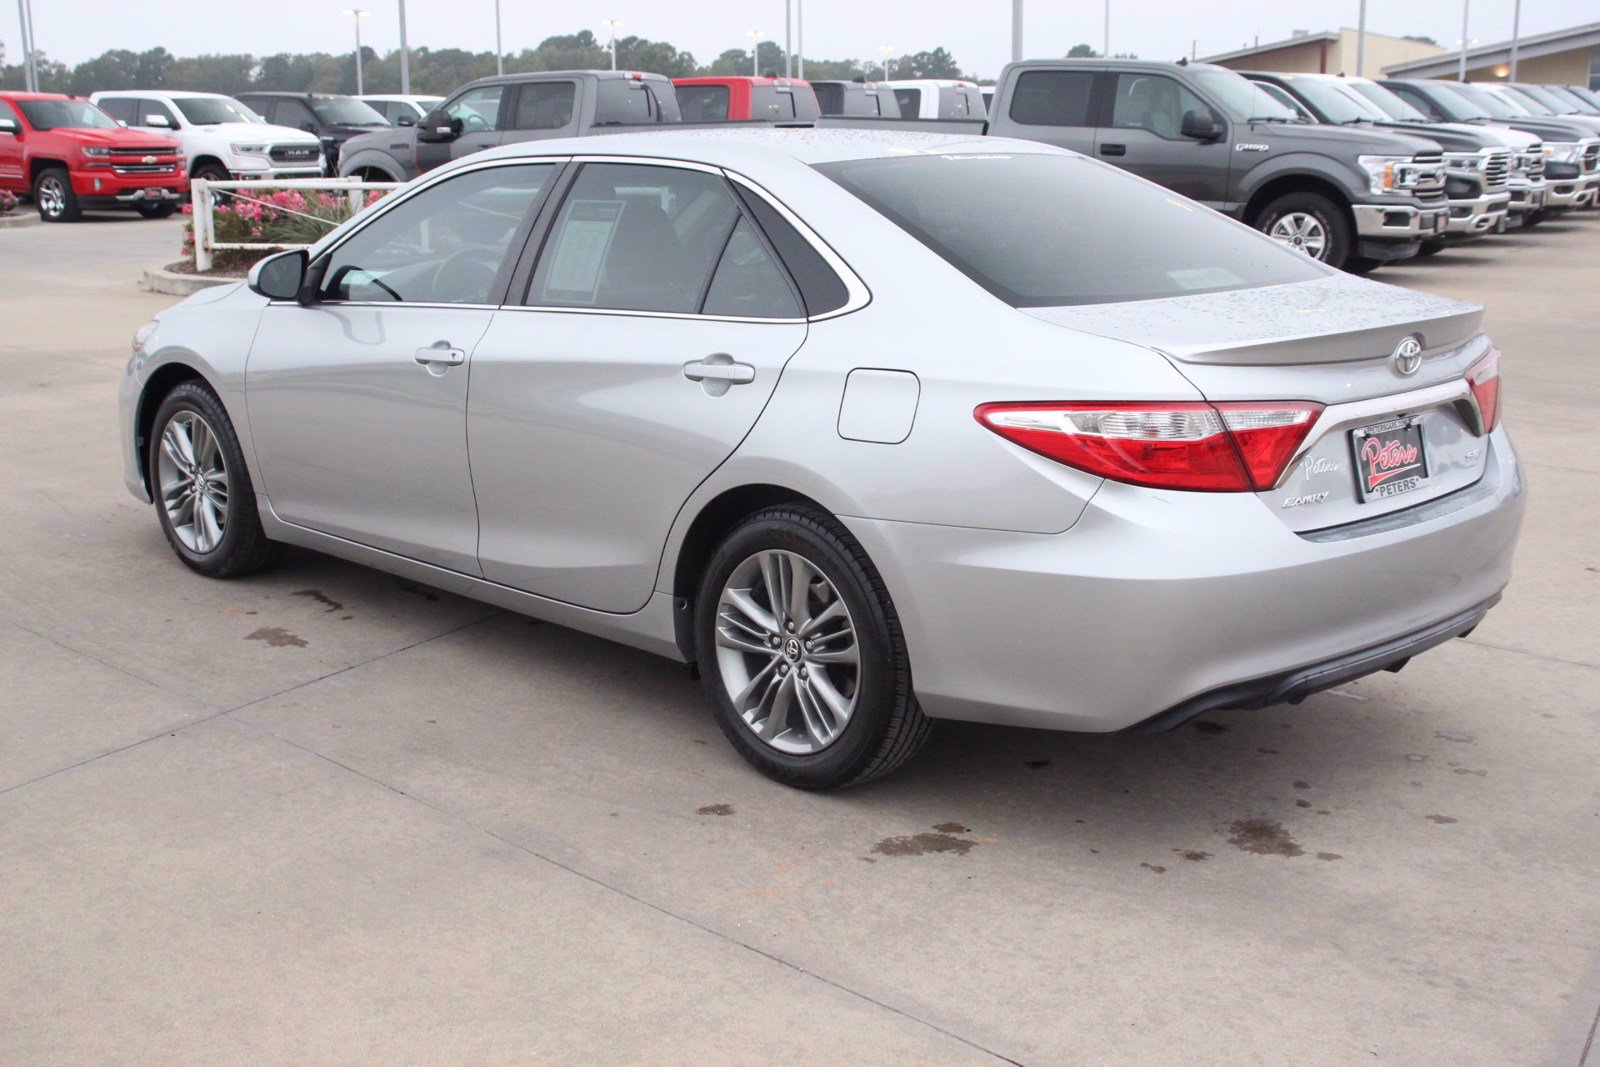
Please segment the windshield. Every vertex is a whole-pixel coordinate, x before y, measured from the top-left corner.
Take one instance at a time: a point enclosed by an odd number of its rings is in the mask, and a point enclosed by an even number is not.
[[[1298,117],[1293,110],[1280,103],[1254,83],[1233,72],[1213,69],[1209,70],[1191,70],[1191,74],[1202,86],[1219,99],[1226,109],[1233,113],[1234,117],[1248,121],[1267,121],[1298,122]]]
[[[1498,119],[1514,119],[1526,117],[1528,112],[1495,94],[1477,86],[1466,83],[1453,83],[1448,90],[1477,105],[1491,117]]]
[[[1569,102],[1550,90],[1537,86],[1515,86],[1514,91],[1520,93],[1523,98],[1529,98],[1548,109],[1551,114],[1573,114],[1573,107]]]
[[[188,122],[195,125],[211,125],[225,123],[264,123],[265,120],[238,101],[228,97],[173,97],[172,101]]]
[[[1565,107],[1568,114],[1595,114],[1599,110],[1571,88],[1560,86],[1548,86],[1543,88],[1547,94],[1561,101]]]
[[[1596,111],[1600,111],[1600,94],[1586,88],[1577,86],[1568,87],[1568,91],[1593,106]]]
[[[1498,92],[1509,98],[1532,114],[1543,116],[1553,116],[1560,113],[1533,91],[1521,87],[1499,86],[1494,91]]]
[[[1014,307],[1078,305],[1154,299],[1305,281],[1331,275],[1331,269],[1195,202],[1100,163],[1074,155],[994,153],[857,160],[817,165],[817,169],[869,205],[990,293]]]
[[[390,126],[387,119],[365,102],[353,98],[339,97],[313,98],[308,101],[310,106],[320,121],[332,125],[367,126]]]
[[[1349,89],[1359,94],[1390,119],[1397,121],[1425,123],[1429,121],[1428,117],[1402,98],[1386,88],[1374,82],[1364,81],[1352,81],[1345,83]]]
[[[30,126],[37,131],[45,131],[59,128],[74,129],[115,129],[120,128],[118,123],[92,103],[81,100],[21,100],[13,102],[20,107]]]
[[[1434,105],[1452,121],[1467,122],[1487,120],[1494,117],[1485,107],[1450,88],[1435,83],[1428,85],[1428,94]]]
[[[1370,105],[1349,95],[1336,84],[1318,79],[1285,77],[1285,81],[1319,114],[1323,121],[1336,124],[1345,124],[1382,119],[1384,116]]]

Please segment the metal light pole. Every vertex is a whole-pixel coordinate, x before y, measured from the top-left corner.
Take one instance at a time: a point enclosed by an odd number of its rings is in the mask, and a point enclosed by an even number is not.
[[[786,79],[793,76],[791,31],[792,27],[792,19],[791,0],[785,0],[784,67],[784,75]]]
[[[409,58],[409,51],[406,27],[406,11],[405,0],[398,0],[400,47],[400,59],[401,91],[402,95],[410,95]]]
[[[502,40],[501,5],[499,0],[495,0],[494,7],[497,75],[504,75],[504,56]]]
[[[1468,23],[1470,0],[1463,0],[1463,12],[1461,46],[1458,70],[1458,81],[1466,83],[1467,59],[1467,50],[1469,46]]]
[[[759,77],[759,42],[765,36],[764,31],[758,30],[751,30],[748,34],[752,39],[753,43],[752,48],[752,77]]]
[[[31,0],[19,0],[19,22],[23,40],[24,58],[24,81],[28,91],[39,92],[40,88],[37,61],[37,46],[33,25]]]
[[[1104,11],[1104,32],[1102,58],[1110,58],[1109,39],[1109,32],[1111,8],[1111,0],[1105,0]]]
[[[343,9],[342,13],[353,17],[355,26],[355,47],[357,95],[364,95],[363,54],[361,39],[361,19],[370,15],[371,11],[360,9]]]
[[[1515,83],[1518,79],[1518,53],[1519,49],[1521,0],[1516,0],[1514,7],[1513,32],[1510,49],[1509,74],[1509,80]]]
[[[797,51],[796,56],[797,78],[804,79],[803,11],[803,0],[795,0],[796,14],[796,43]]]
[[[883,75],[883,80],[888,81],[890,76],[890,56],[894,49],[894,46],[884,45],[880,45],[878,49],[882,55]]]
[[[1012,9],[1012,62],[1020,61],[1023,57],[1023,0],[1013,0]]]
[[[617,56],[616,52],[617,30],[622,24],[620,20],[610,19],[602,22],[609,27],[609,41],[608,46],[610,54],[611,70],[617,70]]]
[[[1356,70],[1356,77],[1364,77],[1364,61],[1365,33],[1367,4],[1366,0],[1361,0],[1359,7],[1358,24],[1358,42]]]

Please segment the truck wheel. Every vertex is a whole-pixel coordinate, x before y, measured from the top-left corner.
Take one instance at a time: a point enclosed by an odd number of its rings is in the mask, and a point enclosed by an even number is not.
[[[1368,275],[1382,266],[1385,261],[1365,257],[1351,256],[1346,259],[1342,269],[1349,273],[1362,276]]]
[[[171,217],[176,210],[176,205],[170,202],[158,202],[154,203],[140,203],[137,210],[145,219],[161,219]]]
[[[1317,193],[1297,192],[1283,195],[1270,202],[1257,217],[1256,228],[1281,243],[1337,268],[1342,268],[1350,254],[1352,245],[1351,226],[1342,208],[1330,198]]]
[[[226,181],[231,180],[231,174],[224,168],[215,164],[205,164],[191,173],[191,179],[201,179],[209,181]]]
[[[1444,250],[1446,246],[1446,242],[1441,239],[1430,239],[1422,242],[1417,252],[1417,257],[1424,258],[1433,256]]]
[[[81,209],[72,188],[69,174],[64,168],[52,167],[41,171],[35,181],[33,191],[34,200],[42,220],[46,222],[60,222],[75,221],[81,217]]]
[[[1523,229],[1528,229],[1536,226],[1546,220],[1549,216],[1548,210],[1542,209],[1524,214],[1521,224]]]
[[[719,725],[736,750],[759,771],[784,784],[804,789],[832,789],[873,779],[898,767],[919,748],[932,728],[912,693],[908,656],[898,620],[883,581],[861,547],[832,516],[798,503],[768,508],[749,517],[726,537],[711,559],[701,583],[694,625],[699,665]]]

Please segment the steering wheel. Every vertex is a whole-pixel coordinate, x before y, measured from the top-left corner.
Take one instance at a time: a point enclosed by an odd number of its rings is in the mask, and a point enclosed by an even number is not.
[[[476,112],[470,112],[463,118],[463,128],[465,132],[475,132],[488,129],[488,124],[486,119],[481,115]]]
[[[468,247],[455,252],[442,261],[435,272],[432,284],[433,300],[444,303],[482,303],[486,301],[500,267],[500,254],[491,249],[476,247]]]

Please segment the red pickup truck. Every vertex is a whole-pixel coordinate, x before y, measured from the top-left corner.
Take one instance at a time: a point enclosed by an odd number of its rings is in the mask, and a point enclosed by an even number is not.
[[[795,79],[764,77],[700,77],[673,79],[683,122],[687,123],[760,120],[815,119],[821,114],[809,81]]]
[[[55,94],[0,92],[0,189],[31,196],[44,222],[75,221],[85,208],[135,207],[146,217],[170,216],[188,195],[189,184],[184,154],[175,139],[125,128],[88,100]]]

